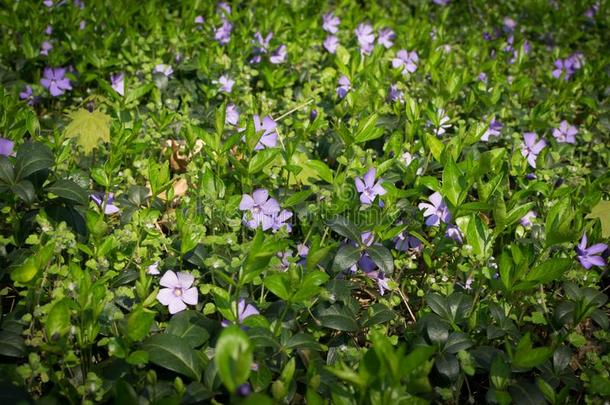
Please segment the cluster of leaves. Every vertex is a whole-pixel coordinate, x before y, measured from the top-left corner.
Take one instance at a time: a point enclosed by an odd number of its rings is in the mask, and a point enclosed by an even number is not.
[[[0,104],[0,141],[10,140],[15,150],[0,153],[0,394],[5,400],[144,403],[498,403],[601,403],[610,396],[610,343],[607,265],[610,230],[610,147],[608,14],[607,1],[560,2],[550,1],[508,2],[423,0],[369,2],[255,1],[214,4],[197,0],[125,2],[118,11],[113,1],[15,1],[0,11]],[[290,226],[250,227],[242,202],[262,188],[291,216]],[[393,29],[392,46],[376,44],[369,53],[353,33],[361,23],[371,23],[374,37],[387,27]],[[323,14],[332,12],[341,19],[334,54],[324,47]],[[187,309],[171,314],[163,298],[169,288],[180,303],[187,288],[196,290],[196,305],[189,298]],[[286,61],[254,61],[269,31],[271,50],[286,46]],[[370,174],[380,179],[371,204],[362,203],[357,180]],[[418,52],[417,67],[408,73],[392,65],[399,49]],[[575,144],[558,141],[551,135],[565,119],[579,128]],[[527,159],[522,134],[535,130],[546,146]],[[443,197],[435,224],[419,208],[434,192]],[[57,67],[66,67],[61,95],[46,82]],[[579,69],[555,76],[556,61],[577,58]],[[276,146],[261,148],[261,137],[278,135]],[[258,126],[265,115],[277,125],[271,132]],[[231,89],[221,89],[221,75],[235,80]],[[597,245],[593,266],[586,248]],[[489,136],[492,119],[503,124]],[[220,40],[230,24],[229,41]]]

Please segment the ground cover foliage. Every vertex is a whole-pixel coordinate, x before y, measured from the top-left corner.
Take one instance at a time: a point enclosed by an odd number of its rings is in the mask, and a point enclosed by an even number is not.
[[[7,403],[284,403],[337,404],[456,403],[529,404],[605,403],[610,395],[610,340],[608,312],[610,213],[609,15],[607,1],[320,1],[181,2],[78,0],[14,1],[0,8],[0,309],[0,398]]]

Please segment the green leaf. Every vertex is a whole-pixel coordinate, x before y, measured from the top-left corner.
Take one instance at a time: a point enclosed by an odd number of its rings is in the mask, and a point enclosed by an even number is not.
[[[375,325],[387,322],[394,319],[396,317],[396,313],[385,305],[379,303],[375,303],[369,308],[369,312],[366,318],[362,323],[362,327],[366,328]]]
[[[13,166],[7,157],[0,155],[0,181],[9,185],[14,183],[15,179]]]
[[[46,187],[46,191],[54,194],[61,199],[76,203],[82,205],[87,205],[88,201],[88,195],[86,191],[77,184],[71,180],[59,179],[50,186]]]
[[[129,315],[127,322],[127,335],[132,341],[137,342],[141,340],[148,335],[149,332],[154,321],[155,313],[138,305]]]
[[[82,108],[72,112],[68,115],[71,121],[65,129],[64,135],[68,138],[77,138],[77,142],[83,149],[86,154],[90,153],[103,142],[110,142],[110,126],[112,119],[110,116],[98,110],[90,112],[86,109]]]
[[[383,135],[383,128],[376,126],[378,118],[378,114],[372,114],[372,115],[360,121],[358,127],[354,136],[354,143],[362,143],[379,138]]]
[[[442,183],[441,194],[445,197],[455,206],[459,206],[466,196],[467,192],[467,186],[463,175],[454,161],[452,157],[448,157],[445,163],[442,175]]]
[[[224,329],[220,335],[215,350],[215,363],[220,377],[227,390],[231,393],[235,392],[238,386],[246,382],[250,374],[250,370],[253,359],[253,348],[245,332],[239,326],[233,325]]]
[[[343,331],[353,332],[358,330],[358,325],[352,312],[346,307],[342,307],[338,305],[334,305],[319,312],[318,319],[323,327]]]
[[[548,283],[552,281],[559,281],[564,273],[572,264],[572,260],[567,258],[552,258],[537,266],[524,277],[524,283],[520,283],[515,286],[515,290],[519,290],[536,287],[541,284]]]
[[[15,172],[14,180],[16,181],[25,178],[38,171],[50,168],[54,163],[54,158],[53,153],[49,147],[43,144],[37,143],[25,143],[18,150],[14,168]]]
[[[391,274],[394,268],[394,264],[393,260],[392,255],[388,249],[383,246],[379,245],[372,245],[367,248],[366,251],[378,267],[386,274]]]
[[[306,200],[313,194],[313,190],[304,190],[295,193],[288,198],[284,201],[283,206],[284,207],[288,208],[298,204]]]
[[[360,250],[356,247],[352,245],[342,245],[335,256],[333,264],[333,271],[342,271],[348,269],[358,261],[361,255]]]
[[[435,135],[425,134],[423,139],[426,147],[432,155],[436,161],[441,162],[441,157],[444,149],[444,145]]]
[[[36,195],[34,187],[32,183],[28,180],[24,179],[15,184],[11,187],[11,191],[21,199],[25,202],[30,205],[36,201]]]
[[[305,348],[320,351],[323,349],[319,342],[310,334],[304,333],[297,333],[289,338],[285,345],[286,348],[290,349]]]
[[[602,237],[606,238],[610,237],[610,201],[601,200],[592,208],[591,212],[584,218],[591,219],[599,219],[601,224],[602,232]]]
[[[69,299],[64,298],[53,305],[47,316],[45,323],[45,327],[48,339],[50,340],[55,339],[66,334],[70,330],[71,324]]]
[[[319,294],[322,289],[319,286],[326,282],[329,278],[328,274],[322,271],[315,270],[306,274],[299,288],[296,292],[291,299],[292,302],[301,302],[306,300],[314,296]]]
[[[310,160],[306,162],[306,166],[316,174],[317,174],[319,178],[330,184],[333,184],[333,174],[330,168],[323,162],[319,160]]]
[[[31,281],[38,273],[39,269],[35,262],[34,258],[30,258],[27,259],[15,269],[11,273],[11,279],[16,282],[23,283],[27,283]]]
[[[289,277],[287,273],[277,273],[271,275],[264,278],[264,285],[274,294],[278,297],[287,302],[290,299],[291,293],[290,283],[288,279]]]
[[[208,340],[209,334],[206,328],[205,318],[198,312],[190,310],[186,310],[174,315],[173,315],[165,331],[165,333],[176,336],[178,336],[186,340],[193,349],[200,346]]]
[[[272,164],[280,153],[282,151],[277,148],[272,148],[268,149],[264,149],[256,153],[251,159],[248,166],[248,173],[251,175],[263,170]]]
[[[522,338],[517,346],[513,359],[512,364],[517,367],[524,368],[532,368],[541,364],[551,357],[553,353],[550,347],[533,348],[529,333],[526,333]]]
[[[169,370],[174,371],[194,380],[198,381],[201,379],[202,365],[197,353],[190,346],[186,339],[176,336],[168,334],[159,334],[150,337],[143,342],[142,348],[148,352],[150,362]]]
[[[145,95],[149,92],[155,87],[154,83],[150,82],[138,87],[132,91],[129,91],[129,88],[125,89],[128,90],[127,93],[125,100],[125,104],[129,104],[137,100]]]
[[[361,234],[357,227],[345,218],[340,216],[338,216],[333,219],[327,222],[327,226],[340,235],[345,237],[357,244],[361,244]]]

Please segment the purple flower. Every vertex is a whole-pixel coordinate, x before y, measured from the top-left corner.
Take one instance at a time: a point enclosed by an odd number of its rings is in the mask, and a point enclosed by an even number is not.
[[[336,90],[338,97],[342,99],[343,98],[345,97],[351,88],[351,84],[350,81],[347,76],[344,75],[339,78],[338,83],[339,85]]]
[[[596,244],[591,246],[587,248],[587,238],[585,233],[580,242],[576,247],[577,257],[581,264],[585,269],[589,269],[593,266],[602,267],[606,265],[604,258],[599,255],[608,249],[608,245],[601,243]]]
[[[147,274],[152,275],[159,275],[160,273],[159,269],[158,271],[159,262],[157,261],[147,267]]]
[[[289,234],[292,229],[291,224],[286,222],[293,216],[292,212],[288,210],[283,210],[277,214],[272,214],[272,229],[274,233],[278,231],[283,227]]]
[[[153,72],[162,74],[167,77],[170,77],[173,73],[173,69],[171,65],[163,64],[157,64],[154,69]]]
[[[14,144],[14,142],[8,139],[0,137],[0,156],[5,156],[7,157],[13,154]]]
[[[334,35],[330,35],[328,36],[327,36],[323,43],[323,46],[329,53],[334,54],[336,51],[339,44],[339,42],[338,38]]]
[[[380,295],[384,295],[384,294],[386,290],[390,290],[388,283],[388,279],[387,279],[382,271],[376,270],[377,271],[372,271],[366,272],[365,270],[365,275],[370,278],[374,280],[377,284],[380,294]]]
[[[362,204],[366,205],[370,205],[374,201],[376,196],[381,196],[386,194],[386,190],[381,186],[381,180],[375,182],[376,170],[375,168],[369,169],[362,178],[358,177],[355,178],[355,183],[357,191],[360,193],[360,200]]]
[[[34,101],[32,88],[30,85],[26,85],[23,91],[19,93],[19,96],[21,100],[28,100],[28,105],[32,105]]]
[[[221,26],[215,30],[214,34],[215,40],[219,42],[221,45],[225,45],[230,42],[231,34],[233,26],[230,22],[223,18],[223,22]]]
[[[53,49],[53,46],[51,42],[49,41],[44,41],[41,46],[40,53],[40,55],[47,56],[48,56],[49,52],[49,51]]]
[[[557,59],[554,63],[555,68],[552,72],[552,76],[559,79],[563,74],[564,80],[568,80],[575,72],[577,70],[581,68],[583,63],[583,57],[581,53],[576,53],[565,59]]]
[[[275,147],[277,143],[277,137],[278,135],[276,129],[277,125],[275,121],[269,116],[265,116],[261,122],[259,115],[254,115],[253,118],[254,120],[255,132],[258,133],[262,131],[263,133],[261,137],[253,150],[261,150],[267,147]]]
[[[46,7],[52,7],[53,5],[53,0],[44,0],[43,3]]]
[[[231,14],[231,9],[230,5],[226,2],[219,2],[217,5],[218,11],[222,13],[226,13],[227,15]]]
[[[195,17],[194,22],[196,24],[202,24],[204,23],[204,19],[203,16],[199,15]]]
[[[220,85],[219,90],[228,94],[231,93],[233,87],[235,83],[236,82],[229,77],[229,76],[225,75],[221,75],[219,79],[218,80],[214,80],[213,83],[218,84]]]
[[[186,304],[191,305],[196,305],[198,301],[198,292],[196,287],[191,287],[194,281],[194,277],[190,273],[182,272],[175,273],[169,269],[162,277],[160,281],[160,285],[167,288],[161,289],[157,295],[157,300],[163,305],[168,306],[170,314],[175,314],[187,308]]]
[[[457,226],[450,224],[447,227],[446,231],[445,236],[446,237],[455,241],[461,244],[463,243],[463,238],[464,236],[461,230]]]
[[[360,23],[354,31],[355,34],[360,47],[361,54],[366,55],[370,54],[373,48],[375,39],[373,28],[370,24],[366,23]]]
[[[309,251],[309,247],[303,243],[299,243],[297,246],[297,255],[301,257],[302,258],[306,258],[308,255]]]
[[[53,33],[53,29],[52,25],[47,25],[47,26],[44,31],[46,35],[51,35]]]
[[[83,1],[81,0],[74,0],[73,2],[74,6],[80,8],[80,9],[84,9],[85,7],[85,5]]]
[[[255,38],[256,43],[258,43],[258,51],[262,53],[266,53],[268,50],[268,46],[269,48],[270,41],[273,37],[273,32],[269,32],[264,38],[260,32],[256,32],[254,36]]]
[[[270,63],[275,64],[280,64],[285,62],[287,58],[287,49],[286,45],[280,45],[276,50],[272,52],[269,58]]]
[[[242,324],[246,318],[251,317],[249,316],[259,315],[260,313],[257,308],[250,304],[246,304],[245,299],[241,299],[237,304],[237,310],[236,317],[237,323]],[[224,328],[232,323],[226,320],[221,323]]]
[[[111,75],[111,86],[119,95],[124,96],[124,72],[123,74],[122,72],[115,75]]]
[[[322,16],[323,22],[323,30],[332,34],[333,34],[337,33],[338,29],[338,25],[340,24],[340,19],[337,17],[331,12],[327,13]]]
[[[432,0],[434,4],[444,6],[448,4],[449,4],[450,0]]]
[[[394,68],[403,67],[402,74],[404,75],[415,72],[419,58],[416,51],[407,52],[409,51],[403,49],[397,52],[395,58],[392,59],[392,67]]]
[[[430,203],[419,203],[417,207],[421,210],[425,210],[423,214],[426,219],[425,224],[428,226],[439,226],[441,221],[447,223],[451,220],[451,215],[440,193],[436,192],[429,196]]]
[[[82,30],[86,27],[86,22],[87,21],[83,20],[79,23],[79,29]]]
[[[594,19],[598,11],[599,11],[600,3],[598,0],[596,3],[595,3],[589,8],[585,11],[584,15],[589,19]]]
[[[225,123],[228,124],[235,126],[238,124],[239,119],[240,115],[235,104],[231,103],[227,105],[225,113]]]
[[[269,198],[268,191],[264,189],[258,189],[253,192],[252,196],[246,194],[242,195],[242,199],[239,206],[240,210],[245,211],[243,218],[245,224],[252,229],[256,229],[258,226],[262,226],[263,231],[273,227],[274,223],[274,216],[280,212],[280,207],[277,201],[273,198]]]
[[[489,141],[489,137],[492,136],[496,137],[500,135],[503,125],[500,121],[493,118],[490,123],[489,127],[482,136],[481,139],[483,141]]]
[[[393,41],[396,36],[395,32],[391,29],[389,28],[378,29],[378,38],[377,42],[382,45],[387,49],[391,48],[394,44]]]
[[[397,84],[391,84],[388,96],[390,100],[390,101],[394,102],[399,101],[400,103],[404,103],[404,95],[403,91],[399,90]]]
[[[405,232],[401,232],[394,240],[395,244],[395,249],[401,251],[407,252],[409,250],[416,252],[420,252],[423,248],[423,244],[418,238],[407,234],[405,237]]]
[[[536,211],[530,210],[519,220],[519,223],[524,227],[531,227],[533,224],[532,220],[537,217]]]
[[[537,142],[537,134],[533,132],[527,132],[523,134],[524,138],[524,143],[521,144],[521,153],[527,160],[529,164],[532,168],[536,168],[536,160],[538,155],[546,145],[546,141],[542,139]]]
[[[582,53],[580,52],[575,52],[566,59],[565,58],[565,63],[568,67],[570,70],[575,71],[581,68],[584,63],[584,57]]]
[[[513,32],[517,24],[515,20],[509,17],[505,17],[503,21],[503,25],[504,27],[507,32]]]
[[[553,131],[553,135],[559,143],[568,143],[575,144],[576,142],[575,136],[578,132],[577,128],[567,123],[564,119],[560,124],[559,128],[555,128]]]
[[[119,212],[119,208],[113,204],[114,200],[114,193],[108,193],[107,199],[105,193],[101,192],[96,192],[91,195],[91,199],[101,208],[103,207],[105,215],[111,215]]]
[[[242,397],[246,397],[249,396],[252,392],[252,388],[250,384],[248,383],[244,383],[237,387],[236,394]]]
[[[72,90],[71,84],[69,79],[65,77],[66,68],[54,68],[46,67],[43,72],[43,77],[40,81],[43,87],[47,89],[54,98],[65,93],[66,90]]]
[[[486,73],[485,72],[481,72],[476,79],[484,83],[486,83],[488,82],[488,78]]]

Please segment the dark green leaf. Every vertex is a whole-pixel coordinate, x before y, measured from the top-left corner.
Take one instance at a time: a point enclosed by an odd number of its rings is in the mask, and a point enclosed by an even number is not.
[[[59,179],[53,183],[53,184],[46,188],[46,191],[54,194],[58,197],[62,199],[78,204],[83,205],[87,205],[88,201],[88,196],[87,192],[74,182],[70,180]]]
[[[190,346],[186,339],[176,336],[168,334],[160,334],[151,337],[145,340],[142,345],[143,349],[148,352],[150,361],[162,367],[176,372],[197,381],[201,379],[202,365],[195,351]]]
[[[40,170],[47,169],[53,166],[54,162],[54,155],[50,148],[43,144],[37,143],[25,143],[18,150],[14,168],[15,170],[15,180],[20,180]]]

